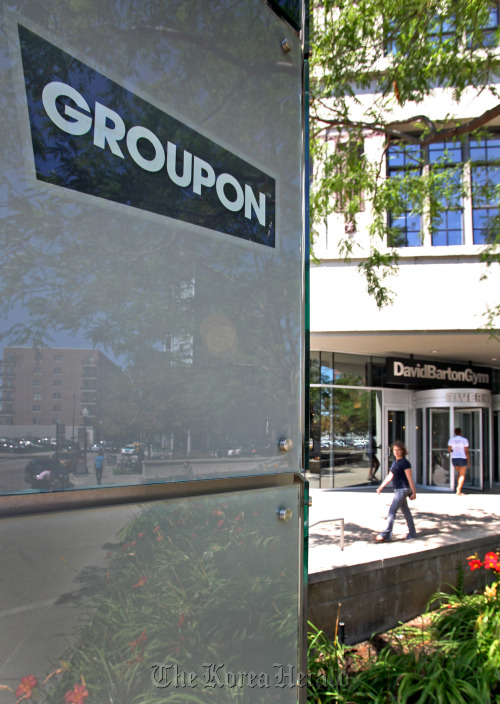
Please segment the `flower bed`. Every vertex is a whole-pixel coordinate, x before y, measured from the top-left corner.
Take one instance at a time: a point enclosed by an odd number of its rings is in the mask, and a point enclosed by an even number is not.
[[[312,626],[309,638],[309,682],[308,703],[336,702],[347,704],[386,704],[391,701],[406,704],[487,704],[500,702],[500,593],[498,587],[500,572],[500,553],[488,552],[482,561],[476,554],[467,559],[471,570],[484,569],[491,575],[491,582],[483,591],[468,595],[459,588],[451,594],[440,593],[435,595],[430,604],[434,609],[413,622],[374,637],[371,642],[352,647],[344,647],[336,639],[329,641],[325,635]]]

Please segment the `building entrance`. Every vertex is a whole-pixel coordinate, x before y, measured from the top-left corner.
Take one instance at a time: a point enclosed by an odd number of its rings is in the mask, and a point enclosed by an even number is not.
[[[498,398],[497,396],[493,412],[493,436],[492,449],[493,471],[493,483],[500,484],[500,411],[495,406],[498,405]]]
[[[411,401],[410,392],[403,390],[384,390],[383,397],[383,402],[384,410],[383,414],[384,420],[382,453],[383,471],[382,477],[386,476],[395,458],[392,452],[393,443],[397,440],[403,442],[412,456],[413,452],[413,444],[410,429]]]
[[[429,484],[433,486],[446,488],[450,488],[450,464],[448,454],[448,441],[450,437],[450,413],[448,409],[433,408],[428,410],[427,416],[428,434],[428,444],[427,461]]]
[[[395,458],[392,449],[394,442],[397,440],[401,442],[406,446],[408,445],[407,433],[408,423],[408,408],[390,408],[386,410],[387,436],[387,452],[386,450],[387,465],[385,474],[390,468]]]
[[[455,409],[455,427],[460,427],[464,436],[469,440],[470,468],[467,472],[466,476],[465,485],[471,488],[483,488],[483,474],[482,470],[484,449],[482,440],[483,436],[483,413],[482,409]]]
[[[489,391],[476,391],[448,389],[420,391],[415,393],[416,412],[419,422],[415,428],[415,446],[421,448],[422,465],[417,477],[418,482],[431,487],[454,491],[457,479],[448,450],[448,443],[454,432],[454,428],[461,427],[463,436],[469,440],[470,464],[466,474],[465,488],[480,490],[491,485],[490,420],[491,395]]]

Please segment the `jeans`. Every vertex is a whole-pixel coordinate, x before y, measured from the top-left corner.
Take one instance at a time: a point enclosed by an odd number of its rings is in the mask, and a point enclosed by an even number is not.
[[[408,537],[416,537],[416,532],[412,516],[406,499],[412,494],[412,490],[409,488],[403,488],[394,490],[394,496],[390,507],[386,525],[380,535],[387,540],[391,539],[393,527],[397,511],[401,508],[402,511],[408,526]]]

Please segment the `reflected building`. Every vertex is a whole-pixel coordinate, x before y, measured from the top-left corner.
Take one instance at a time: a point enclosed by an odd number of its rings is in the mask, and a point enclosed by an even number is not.
[[[0,368],[1,393],[0,398],[0,427],[2,434],[10,436],[51,436],[55,434],[54,426],[60,424],[65,426],[65,436],[76,438],[79,427],[85,423],[92,431],[92,439],[99,440],[99,422],[101,418],[102,402],[111,378],[121,373],[121,369],[100,351],[88,349],[5,347]]]

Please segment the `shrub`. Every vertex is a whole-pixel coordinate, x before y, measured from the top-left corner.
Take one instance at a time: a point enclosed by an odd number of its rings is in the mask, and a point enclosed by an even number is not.
[[[356,650],[329,641],[325,634],[311,626],[308,655],[310,684],[308,701],[315,704],[322,702],[338,702],[342,704],[387,704],[391,702],[405,704],[486,704],[500,701],[500,553],[488,552],[481,561],[476,554],[467,559],[471,570],[483,568],[490,571],[493,581],[480,593],[465,595],[460,588],[451,594],[441,593],[434,595],[430,603],[440,605],[424,620],[430,625],[417,629],[401,625],[389,634],[387,645],[372,659],[361,661],[356,658]]]

